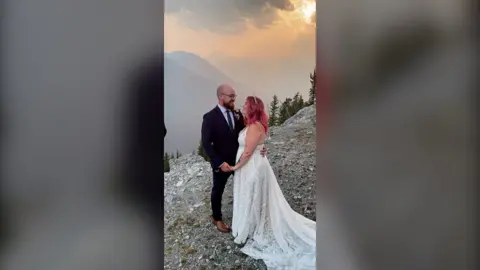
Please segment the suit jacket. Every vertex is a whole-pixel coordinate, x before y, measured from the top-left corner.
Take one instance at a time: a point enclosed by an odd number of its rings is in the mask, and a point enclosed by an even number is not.
[[[240,132],[245,126],[243,117],[239,112],[235,112],[234,129],[232,132],[221,110],[216,105],[216,107],[204,115],[201,132],[201,137],[202,145],[205,151],[210,158],[212,167],[215,171],[224,161],[231,165],[234,165],[239,144],[238,143],[238,136]]]

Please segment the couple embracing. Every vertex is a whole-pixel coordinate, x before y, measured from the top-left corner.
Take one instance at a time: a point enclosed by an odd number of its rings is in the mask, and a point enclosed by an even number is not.
[[[254,96],[247,96],[242,112],[233,110],[236,97],[235,90],[229,85],[223,84],[217,88],[218,105],[203,116],[202,131],[202,144],[205,151],[210,158],[213,172],[213,185],[211,193],[212,222],[219,231],[227,233],[231,232],[235,243],[243,246],[241,251],[255,259],[262,259],[269,269],[316,269],[316,223],[297,213],[289,206],[279,186],[275,175],[265,154],[266,150],[265,144],[268,130],[268,119],[263,101],[259,98]],[[233,173],[233,208],[232,227],[230,228],[222,219],[221,205],[222,197],[227,180]]]

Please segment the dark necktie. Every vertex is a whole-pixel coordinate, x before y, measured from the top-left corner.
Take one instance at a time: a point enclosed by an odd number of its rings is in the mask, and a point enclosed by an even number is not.
[[[227,110],[227,118],[228,124],[231,130],[232,132],[233,130],[233,124],[231,118],[231,111],[229,110]]]

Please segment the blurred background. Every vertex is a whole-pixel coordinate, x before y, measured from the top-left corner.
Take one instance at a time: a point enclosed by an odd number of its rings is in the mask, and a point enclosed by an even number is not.
[[[2,250],[0,262],[3,269],[152,269],[153,258],[157,258],[161,250],[153,249],[153,229],[143,213],[113,191],[120,182],[117,164],[120,157],[120,142],[125,134],[118,130],[124,124],[126,114],[124,104],[127,75],[137,68],[148,51],[162,51],[162,3],[151,0],[102,2],[88,0],[46,1],[16,0],[1,2],[2,84],[2,180],[1,184],[2,222]]]
[[[330,83],[328,121],[318,126],[327,137],[317,138],[318,193],[331,196],[337,203],[338,209],[360,267],[367,269],[474,269],[473,233],[475,229],[473,178],[474,160],[474,81],[476,73],[474,55],[472,1],[379,1],[371,0],[349,1],[324,1],[317,1],[317,67],[325,69]],[[319,92],[326,90],[317,88],[317,101],[320,97]],[[316,260],[323,260],[320,251]]]

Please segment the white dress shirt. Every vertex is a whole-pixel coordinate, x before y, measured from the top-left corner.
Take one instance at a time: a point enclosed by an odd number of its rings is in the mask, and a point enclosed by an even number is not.
[[[232,127],[234,130],[235,126],[235,121],[233,113],[233,111],[230,111],[229,115],[227,112],[227,109],[224,107],[218,104],[217,106],[219,107],[222,112],[225,119],[225,122],[226,120],[228,125],[228,117],[230,114],[230,118],[232,121]]]

